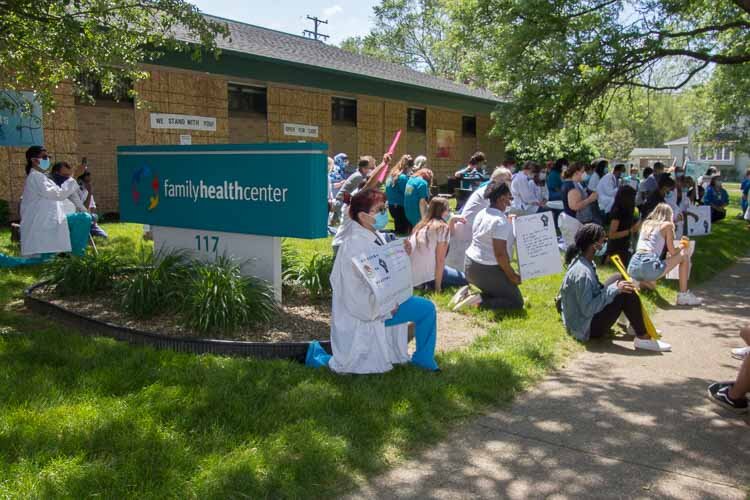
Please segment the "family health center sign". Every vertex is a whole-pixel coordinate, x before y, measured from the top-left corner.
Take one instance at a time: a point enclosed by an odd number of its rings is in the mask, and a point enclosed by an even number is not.
[[[280,144],[162,146],[122,146],[117,148],[120,210],[120,220],[159,226],[195,229],[277,237],[316,238],[327,237],[327,145],[316,143],[286,143]]]

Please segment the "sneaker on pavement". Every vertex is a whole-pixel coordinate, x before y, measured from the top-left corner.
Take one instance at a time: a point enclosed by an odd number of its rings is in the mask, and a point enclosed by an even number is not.
[[[671,352],[671,345],[665,342],[659,340],[655,340],[648,338],[644,338],[636,337],[634,341],[634,348],[639,349],[652,351],[659,352]]]
[[[702,305],[702,300],[697,297],[691,292],[689,291],[678,293],[676,304],[678,305],[695,306]]]
[[[729,391],[733,384],[731,383],[715,383],[708,386],[707,391],[707,395],[710,401],[722,407],[735,413],[740,414],[748,412],[748,402],[746,398],[739,400],[732,399],[729,395]]]
[[[750,346],[747,347],[737,348],[731,350],[731,356],[736,359],[741,360],[743,360],[749,356],[750,356]]]
[[[465,285],[458,290],[451,299],[447,307],[452,307],[465,299],[469,294],[471,290],[469,285]]]
[[[466,307],[477,305],[482,303],[481,294],[472,294],[467,297],[456,305],[453,309],[454,313]]]

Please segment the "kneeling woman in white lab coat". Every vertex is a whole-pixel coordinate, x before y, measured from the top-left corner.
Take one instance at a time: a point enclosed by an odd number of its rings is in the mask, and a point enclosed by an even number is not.
[[[388,372],[397,363],[405,361],[399,359],[398,350],[393,348],[394,340],[388,336],[400,335],[399,328],[388,328],[414,321],[416,328],[416,351],[410,360],[414,364],[429,371],[437,371],[438,367],[434,357],[437,324],[435,306],[430,300],[414,296],[401,304],[393,304],[391,313],[381,316],[376,298],[363,278],[354,266],[352,258],[371,251],[386,244],[386,239],[380,232],[388,222],[385,194],[378,190],[366,189],[353,196],[349,208],[349,215],[353,223],[346,238],[339,247],[334,266],[330,279],[333,291],[331,325],[332,356],[327,356],[319,347],[316,353],[312,347],[308,355],[307,364],[316,367],[327,365],[335,372],[363,374]],[[405,242],[407,253],[411,251],[410,245]]]
[[[59,186],[46,175],[50,163],[46,150],[40,146],[31,146],[26,153],[26,179],[22,196],[20,232],[21,240],[21,253],[24,257],[65,252],[71,252],[71,239],[67,217],[62,201],[68,199],[72,200],[78,211],[85,212],[86,210],[77,194],[79,189],[77,182],[71,178]]]

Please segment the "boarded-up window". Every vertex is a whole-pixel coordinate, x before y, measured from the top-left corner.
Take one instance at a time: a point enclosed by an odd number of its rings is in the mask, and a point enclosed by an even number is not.
[[[267,114],[267,93],[266,88],[262,87],[245,85],[230,83],[228,86],[228,104],[230,114],[237,113],[249,113],[260,114],[264,116]]]
[[[419,132],[423,133],[426,132],[426,110],[422,109],[414,108],[407,108],[407,130],[413,132]]]
[[[465,137],[476,137],[477,133],[476,116],[462,116],[462,135]]]
[[[356,99],[352,99],[340,97],[332,97],[332,120],[334,124],[357,126],[357,103]]]

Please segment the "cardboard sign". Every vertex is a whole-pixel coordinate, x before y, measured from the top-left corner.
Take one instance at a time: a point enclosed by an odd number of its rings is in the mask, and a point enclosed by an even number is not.
[[[411,265],[410,258],[405,249],[403,240],[395,240],[386,245],[379,247],[375,251],[352,258],[354,264],[370,287],[376,298],[379,309],[381,315],[389,314],[397,304],[401,304],[410,298],[413,293]]]
[[[675,266],[666,276],[666,279],[673,280],[679,280],[679,266]],[[695,249],[696,242],[692,239],[689,243],[688,252],[689,257],[691,262]],[[675,240],[674,245],[676,248],[679,247],[681,243],[680,240]],[[691,266],[690,266],[688,274],[689,277]]]
[[[686,214],[688,231],[688,236],[692,237],[697,236],[707,235],[711,233],[711,206],[695,206],[688,209]]]
[[[521,278],[525,280],[559,273],[563,270],[559,251],[553,216],[550,212],[544,212],[527,216],[517,217],[514,222],[519,266]]]

